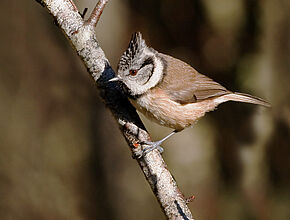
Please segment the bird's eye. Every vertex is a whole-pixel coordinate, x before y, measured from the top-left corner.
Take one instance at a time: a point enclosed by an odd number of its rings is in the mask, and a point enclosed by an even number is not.
[[[137,74],[137,70],[131,69],[129,72],[129,73],[131,76],[135,76]]]

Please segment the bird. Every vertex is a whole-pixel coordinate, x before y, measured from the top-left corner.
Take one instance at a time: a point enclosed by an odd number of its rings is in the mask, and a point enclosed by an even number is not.
[[[161,53],[150,47],[148,47],[140,32],[134,32],[127,48],[120,58],[117,68],[117,75],[109,80],[110,82],[115,81],[121,81],[124,86],[124,91],[132,105],[149,119],[159,124],[174,129],[171,133],[159,141],[153,142],[143,142],[149,146],[143,149],[144,155],[157,148],[163,153],[163,149],[160,145],[171,136],[191,126],[208,112],[215,110],[218,105],[228,101],[232,101],[250,103],[270,107],[270,104],[262,99],[248,94],[230,91],[210,78],[200,73],[188,64],[174,57]]]

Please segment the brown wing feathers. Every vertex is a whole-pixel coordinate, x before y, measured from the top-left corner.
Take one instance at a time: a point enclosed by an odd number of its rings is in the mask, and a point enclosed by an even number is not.
[[[229,91],[218,83],[207,77],[199,73],[193,68],[187,64],[179,60],[167,55],[161,54],[161,55],[167,63],[164,77],[161,85],[160,86],[169,96],[173,100],[182,104],[191,103],[204,100],[210,98],[224,95],[230,93]]]
[[[197,97],[197,101],[199,101],[214,97],[221,96],[230,93],[229,91],[218,83],[207,77],[201,74],[197,73],[194,80],[195,85],[192,91],[193,91],[196,97]]]
[[[171,100],[173,100],[181,104],[193,103],[216,97],[224,96],[223,97],[220,102],[231,101],[245,102],[270,107],[270,104],[260,98],[255,97],[247,94],[239,93],[234,93],[228,90],[224,87],[206,76],[199,73],[193,68],[187,64],[179,60],[167,55],[161,54],[161,56],[167,63],[164,77],[162,83],[160,86],[169,96]]]

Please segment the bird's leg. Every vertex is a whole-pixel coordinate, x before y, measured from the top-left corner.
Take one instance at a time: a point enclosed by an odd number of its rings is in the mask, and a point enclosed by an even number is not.
[[[155,149],[158,149],[161,154],[164,151],[162,147],[160,145],[166,140],[173,135],[179,131],[175,130],[162,139],[158,141],[154,142],[144,141],[143,144],[151,145],[149,146],[144,148],[143,151],[143,155],[144,155],[150,152]]]

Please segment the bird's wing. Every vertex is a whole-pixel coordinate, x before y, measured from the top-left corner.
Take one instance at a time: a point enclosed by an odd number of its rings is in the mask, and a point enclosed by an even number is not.
[[[231,93],[231,92],[216,82],[206,76],[199,73],[192,67],[185,63],[177,59],[167,55],[159,54],[161,58],[165,61],[165,73],[162,82],[158,85],[161,89],[167,93],[171,100],[184,104],[197,102],[211,98],[220,96]]]

